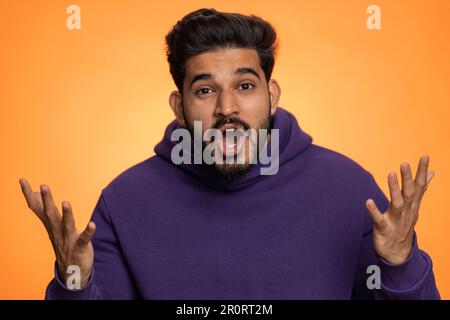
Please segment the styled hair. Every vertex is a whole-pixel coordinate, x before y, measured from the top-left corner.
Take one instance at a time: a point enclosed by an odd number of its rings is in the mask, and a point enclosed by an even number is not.
[[[261,68],[265,75],[266,81],[270,80],[275,61],[275,57],[278,46],[277,36],[276,32],[271,24],[254,15],[247,16],[241,14],[220,12],[213,9],[208,9],[204,8],[192,12],[188,14],[175,24],[171,30],[166,36],[166,52],[171,74],[174,81],[179,91],[183,94],[183,83],[186,73],[186,63],[189,58],[206,52],[228,47],[255,49],[258,55]]]

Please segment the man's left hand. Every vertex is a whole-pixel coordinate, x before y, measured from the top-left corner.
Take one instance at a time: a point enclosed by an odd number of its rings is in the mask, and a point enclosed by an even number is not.
[[[415,179],[413,179],[409,163],[402,163],[400,167],[402,180],[402,189],[400,189],[396,173],[392,171],[388,176],[388,180],[391,202],[386,212],[382,213],[379,210],[373,199],[366,199],[366,206],[373,221],[373,237],[375,250],[378,255],[393,264],[400,264],[407,259],[413,246],[414,227],[418,219],[420,206],[422,198],[430,182],[434,175],[434,171],[428,171],[429,160],[429,156],[422,156],[419,163]]]

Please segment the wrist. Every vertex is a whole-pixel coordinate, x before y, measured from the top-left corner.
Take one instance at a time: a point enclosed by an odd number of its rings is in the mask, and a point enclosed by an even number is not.
[[[413,246],[413,234],[409,235],[406,239],[398,241],[396,245],[392,247],[393,248],[383,255],[379,255],[388,262],[394,265],[399,265],[406,261],[409,256],[410,256]]]
[[[61,281],[64,285],[64,286],[68,287],[68,283],[69,277],[74,276],[73,272],[69,271],[69,267],[71,267],[71,265],[70,265],[66,267],[64,264],[57,262],[57,268],[58,276]],[[80,275],[79,273],[80,281],[80,289],[82,289],[86,286],[90,279],[92,272],[92,268],[90,268],[88,272],[83,272],[83,269],[80,268]]]

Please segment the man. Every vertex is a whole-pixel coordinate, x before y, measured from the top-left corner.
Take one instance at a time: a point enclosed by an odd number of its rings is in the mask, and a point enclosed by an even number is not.
[[[270,24],[257,17],[225,13],[210,9],[201,9],[189,14],[177,23],[166,37],[168,62],[177,90],[171,93],[169,101],[176,118],[167,128],[163,139],[155,148],[156,155],[123,172],[103,190],[93,213],[92,220],[81,233],[76,229],[70,203],[62,202],[62,217],[47,186],[42,184],[39,192],[33,192],[25,178],[20,181],[28,206],[40,217],[48,232],[56,255],[55,274],[46,291],[46,299],[374,299],[439,299],[429,255],[419,249],[414,227],[417,221],[421,200],[434,173],[428,170],[429,157],[422,156],[414,178],[408,163],[401,165],[401,189],[395,173],[389,174],[390,202],[385,196],[370,173],[350,159],[336,152],[313,144],[311,136],[302,131],[293,115],[279,107],[280,85],[271,77],[276,49],[276,33]],[[200,152],[214,145],[213,164],[175,161],[178,143],[173,135],[182,129],[192,134],[200,132],[202,138],[209,128],[220,131],[216,139],[201,141]],[[264,163],[260,160],[253,162],[255,152],[250,152],[254,136],[242,135],[235,140],[221,140],[221,134],[254,128],[259,139],[268,128],[266,139],[259,140],[258,152],[264,150],[277,161],[277,168],[263,175]],[[182,150],[184,159],[192,160],[198,152],[198,143]],[[69,286],[74,265],[79,268],[79,288]],[[229,159],[236,160],[239,155],[243,161],[239,163],[218,161]]]

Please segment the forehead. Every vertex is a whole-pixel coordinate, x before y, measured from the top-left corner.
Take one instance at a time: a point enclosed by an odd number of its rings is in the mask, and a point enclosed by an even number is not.
[[[202,72],[211,73],[211,74],[224,72],[231,73],[235,70],[242,67],[251,67],[259,73],[262,71],[259,64],[259,57],[255,49],[231,48],[226,48],[224,49],[218,49],[213,51],[209,51],[189,58],[186,63],[186,77],[187,79],[197,73]]]

